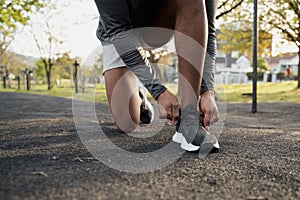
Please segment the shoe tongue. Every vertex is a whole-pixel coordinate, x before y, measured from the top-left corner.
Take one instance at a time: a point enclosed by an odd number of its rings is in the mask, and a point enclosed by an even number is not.
[[[180,126],[181,121],[182,117],[183,119],[190,118],[190,119],[194,118],[194,120],[198,120],[199,118],[199,112],[198,112],[196,107],[192,105],[190,105],[183,108],[179,109],[179,116],[178,123],[176,125],[176,131],[178,131]]]

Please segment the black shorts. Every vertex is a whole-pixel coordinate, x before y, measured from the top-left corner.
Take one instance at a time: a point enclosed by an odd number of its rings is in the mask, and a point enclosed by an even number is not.
[[[151,23],[154,18],[158,15],[161,10],[164,0],[127,0],[128,4],[129,14],[130,12],[130,18],[132,22],[133,27],[135,28],[151,26]]]

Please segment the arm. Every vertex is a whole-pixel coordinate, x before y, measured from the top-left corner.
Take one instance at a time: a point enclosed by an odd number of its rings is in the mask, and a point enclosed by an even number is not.
[[[205,63],[203,72],[203,76],[200,94],[201,95],[201,99],[199,103],[199,106],[202,113],[200,120],[203,124],[203,125],[207,130],[210,128],[210,124],[214,123],[214,122],[218,121],[219,117],[218,109],[215,100],[214,92],[215,88],[214,89],[215,79],[215,71],[216,49],[216,38],[215,17],[217,5],[217,0],[205,0],[206,4],[208,24],[208,33],[207,54],[205,59]]]
[[[203,78],[206,83],[208,89],[210,90],[214,90],[215,78],[214,76],[215,74],[216,48],[217,50],[216,43],[216,37],[215,18],[218,0],[205,0],[207,12],[208,26],[208,34],[207,53],[204,68],[203,74]]]

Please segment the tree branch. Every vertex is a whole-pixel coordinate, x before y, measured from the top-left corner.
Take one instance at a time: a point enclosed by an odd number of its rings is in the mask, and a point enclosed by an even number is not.
[[[233,10],[237,8],[239,6],[244,2],[244,0],[240,0],[236,5],[232,7],[228,10],[223,12],[218,15],[217,15],[216,19],[218,19],[223,16],[229,13]]]

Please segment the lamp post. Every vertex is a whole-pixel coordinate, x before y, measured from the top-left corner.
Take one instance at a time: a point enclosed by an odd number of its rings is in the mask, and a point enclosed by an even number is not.
[[[3,88],[6,89],[7,87],[6,82],[7,78],[6,80],[7,75],[5,71],[2,69],[5,67],[1,66],[0,67],[0,74],[2,74]]]
[[[253,31],[253,75],[252,77],[253,81],[253,85],[252,102],[252,112],[255,113],[257,112],[257,59],[258,41],[258,0],[254,0],[253,2],[254,6],[254,12]]]
[[[78,71],[79,63],[77,61],[76,59],[73,65],[74,67],[74,75],[73,73],[75,88],[75,93],[78,93]]]
[[[30,70],[29,70],[26,68],[23,72],[26,76],[26,87],[28,92],[30,89],[30,81],[31,77],[29,76],[34,72]]]

